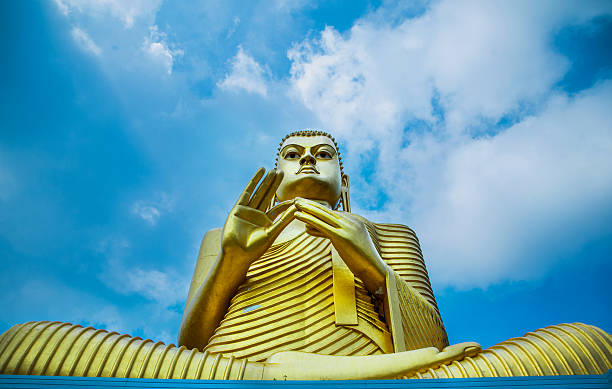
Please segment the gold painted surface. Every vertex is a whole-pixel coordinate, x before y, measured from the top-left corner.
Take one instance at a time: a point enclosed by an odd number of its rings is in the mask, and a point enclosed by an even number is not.
[[[417,236],[413,230],[407,226],[396,224],[391,224],[373,223],[367,222],[366,226],[373,230],[373,233],[376,237],[375,243],[379,244],[379,250],[386,263],[405,281],[413,288],[438,312],[438,309],[429,278],[426,267]]]
[[[421,373],[417,373],[409,378],[450,378],[483,377],[538,376],[587,374],[603,374],[612,367],[612,337],[607,333],[596,327],[579,323],[573,323],[546,327],[529,333],[522,337],[508,340],[483,351],[474,357],[470,357]]]
[[[67,323],[55,322],[32,322],[15,326],[0,337],[0,374],[24,374],[62,376],[149,378],[234,379],[261,379],[263,369],[262,365],[234,359],[174,346],[130,336]]]
[[[370,377],[393,376],[400,371],[413,371],[426,365],[432,367],[451,359],[459,359],[481,348],[475,343],[449,346],[428,280],[416,238],[410,229],[396,225],[375,225],[350,212],[348,177],[343,173],[337,146],[329,135],[319,132],[302,131],[288,136],[281,142],[276,169],[265,175],[261,168],[246,186],[228,216],[217,243],[207,233],[197,264],[179,335],[179,343],[189,348],[198,347],[210,352],[257,361],[277,361],[274,375],[307,378],[301,366],[310,366],[311,378],[333,377],[339,369],[322,374],[327,367],[353,364],[360,374]],[[390,289],[386,280],[392,280],[397,283]],[[425,330],[410,327],[435,325]],[[390,312],[397,312],[392,320]]]
[[[413,230],[406,226],[395,224],[381,224],[367,222],[370,226],[370,231],[378,245],[383,260],[389,265],[393,272],[389,272],[387,279],[387,294],[389,315],[396,351],[413,350],[426,347],[434,346],[441,349],[449,345],[447,335],[443,325],[431,287],[418,240]]]
[[[368,293],[360,282],[354,283],[352,301],[358,325],[337,325],[335,317],[331,245],[328,239],[314,237],[303,234],[289,242],[274,246],[260,259],[254,262],[247,273],[246,282],[240,287],[227,312],[205,349],[212,353],[219,353],[260,362],[281,351],[299,351],[329,355],[364,355],[381,354],[390,344],[390,335],[385,324],[379,317]]]
[[[499,344],[483,351],[473,342],[449,345],[415,232],[403,225],[373,223],[350,212],[349,179],[343,172],[337,145],[330,135],[317,131],[300,131],[283,138],[277,160],[277,169],[266,174],[262,167],[249,182],[228,215],[223,229],[213,229],[204,236],[192,279],[179,336],[179,347],[82,326],[56,322],[32,322],[16,326],[0,336],[0,374],[27,374],[151,378],[258,379],[370,379],[582,374],[601,374],[612,367],[612,337],[598,328],[577,323],[551,326]]]
[[[332,246],[333,283],[334,308],[335,322],[336,325],[358,325],[357,304],[355,286],[355,279],[353,274],[343,261],[337,252]]]
[[[0,336],[0,374],[18,374],[136,378],[217,379],[301,379],[436,378],[530,376],[581,374],[602,374],[612,367],[612,337],[597,327],[577,323],[552,326],[537,330],[522,337],[509,340],[460,360],[451,357],[443,362],[432,362],[437,351],[430,348],[411,351],[405,353],[355,357],[336,357],[303,353],[280,353],[263,363],[175,346],[92,328],[58,322],[31,322],[15,326]],[[419,367],[402,372],[401,363]]]
[[[205,349],[210,352],[262,361],[280,351],[300,351],[328,355],[367,355],[393,352],[394,348],[385,318],[380,315],[373,298],[360,279],[354,277],[346,265],[334,263],[331,253],[333,249],[328,239],[303,235],[290,242],[274,246],[248,269],[246,281],[238,290],[226,314]],[[394,271],[390,273],[397,289],[392,304],[398,313],[397,334],[401,334],[404,342],[396,351],[405,351],[434,346],[441,350],[448,345],[448,340],[435,302],[418,242],[413,231],[406,226],[369,223],[368,231],[383,259]],[[342,289],[351,281],[354,295],[346,299],[341,311],[354,311],[357,325],[338,322],[336,299],[338,299],[337,268],[343,270]]]

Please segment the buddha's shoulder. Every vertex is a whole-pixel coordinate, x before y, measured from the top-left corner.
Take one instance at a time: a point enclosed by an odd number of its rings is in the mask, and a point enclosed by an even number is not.
[[[200,257],[205,256],[209,256],[216,255],[219,251],[221,246],[222,228],[212,228],[206,232],[201,242],[200,251]]]
[[[218,228],[213,228],[207,231],[204,236],[203,240],[208,239],[220,239],[223,229],[222,227],[216,227]]]
[[[392,223],[385,223],[373,222],[362,216],[354,213],[351,214],[362,220],[371,231],[371,232],[375,232],[377,236],[382,237],[386,236],[389,237],[400,237],[402,236],[419,241],[416,233],[413,229],[407,226],[402,224]]]

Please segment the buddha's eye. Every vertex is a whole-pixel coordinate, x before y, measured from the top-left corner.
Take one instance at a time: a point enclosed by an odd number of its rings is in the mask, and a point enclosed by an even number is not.
[[[285,155],[285,159],[290,159],[288,160],[295,159],[299,159],[300,157],[300,156],[297,152],[293,151],[288,151]]]
[[[331,159],[332,157],[332,156],[329,152],[325,151],[320,151],[316,154],[316,158],[321,159]]]

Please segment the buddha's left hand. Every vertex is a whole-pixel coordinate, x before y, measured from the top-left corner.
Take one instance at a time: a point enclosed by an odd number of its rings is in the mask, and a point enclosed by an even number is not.
[[[363,221],[349,213],[331,210],[316,202],[301,198],[296,198],[295,205],[298,211],[294,214],[295,218],[305,223],[309,234],[328,238],[332,243],[350,270],[365,283],[366,287],[373,293],[382,293],[388,268],[380,256]]]
[[[459,361],[466,357],[473,357],[481,351],[481,346],[473,342],[467,342],[448,346],[441,351],[434,347],[430,347],[396,353],[377,355],[355,356],[344,356],[324,355],[293,351],[280,352],[273,355],[266,360],[262,376],[263,380],[343,380],[388,379],[414,375],[417,372],[435,368],[453,361]]]

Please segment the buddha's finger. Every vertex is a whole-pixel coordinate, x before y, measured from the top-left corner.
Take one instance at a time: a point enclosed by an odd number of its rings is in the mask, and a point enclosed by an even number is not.
[[[248,206],[257,209],[259,204],[266,193],[270,185],[274,180],[276,174],[274,170],[270,170],[264,179],[259,186],[255,191],[253,196],[249,202]]]
[[[295,218],[315,228],[326,237],[334,237],[336,234],[334,228],[330,225],[322,220],[315,217],[308,213],[297,211],[295,214]]]
[[[454,359],[466,357],[472,357],[476,355],[482,351],[481,345],[475,342],[463,342],[445,347],[438,355],[441,357],[447,357],[450,359]]]
[[[313,202],[306,202],[301,199],[296,201],[296,205],[299,210],[309,214],[335,227],[340,227],[339,219],[327,209],[324,210],[318,207],[314,206]]]
[[[291,205],[268,229],[268,237],[272,240],[276,239],[276,238],[289,223],[294,219],[294,215],[297,209],[296,209],[295,205]]]
[[[338,214],[338,213],[327,207],[315,201],[309,199],[303,198],[297,198],[297,201],[308,204],[312,205],[312,206],[317,208],[335,218],[339,219],[341,218]]]
[[[265,168],[260,167],[255,174],[251,179],[241,194],[236,204],[239,205],[247,205],[253,191],[261,179],[265,172]]]
[[[273,221],[277,219],[277,217],[284,213],[287,209],[293,205],[294,205],[294,201],[292,200],[287,200],[276,204],[266,212],[266,215]]]
[[[326,235],[322,234],[320,231],[313,227],[307,224],[306,227],[306,233],[312,236],[319,237],[326,237]]]
[[[271,202],[275,194],[277,189],[281,183],[284,175],[283,171],[277,171],[274,180],[267,190],[267,191],[257,208],[262,211],[265,211],[268,206]]]

